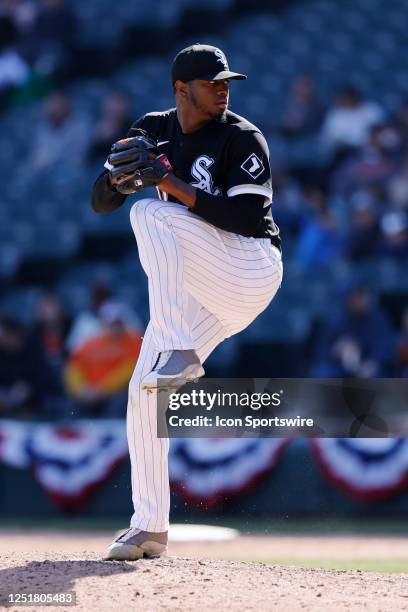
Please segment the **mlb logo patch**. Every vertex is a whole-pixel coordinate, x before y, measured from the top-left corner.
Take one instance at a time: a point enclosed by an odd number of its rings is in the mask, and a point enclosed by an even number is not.
[[[241,165],[241,168],[246,172],[254,179],[261,175],[265,168],[262,162],[256,154],[252,153]]]

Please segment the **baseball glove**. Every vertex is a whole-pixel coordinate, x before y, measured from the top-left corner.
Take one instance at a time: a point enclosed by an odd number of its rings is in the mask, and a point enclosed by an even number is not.
[[[139,129],[134,137],[122,139],[113,144],[111,148],[111,153],[108,158],[108,162],[111,167],[109,171],[112,183],[118,192],[127,195],[138,191],[144,188],[158,185],[167,174],[172,171],[172,167],[166,155],[158,153],[157,141],[148,135],[146,131]]]

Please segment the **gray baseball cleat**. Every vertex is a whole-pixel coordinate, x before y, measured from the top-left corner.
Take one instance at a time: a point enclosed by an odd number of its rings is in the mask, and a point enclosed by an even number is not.
[[[150,391],[178,388],[190,381],[195,381],[205,375],[205,373],[198,356],[194,350],[176,350],[172,351],[165,351],[160,353],[159,358],[153,370],[142,379],[142,389]]]
[[[126,560],[131,561],[143,558],[156,558],[167,553],[167,546],[168,536],[167,532],[149,532],[134,528],[128,528],[117,537],[108,548],[104,558],[106,560]]]

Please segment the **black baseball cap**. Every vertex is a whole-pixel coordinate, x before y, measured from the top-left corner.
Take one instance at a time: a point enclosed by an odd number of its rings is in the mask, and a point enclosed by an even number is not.
[[[197,43],[182,50],[177,54],[173,62],[171,73],[173,86],[177,79],[186,82],[197,79],[210,81],[231,79],[242,80],[247,79],[246,75],[230,71],[225,54],[217,47]]]

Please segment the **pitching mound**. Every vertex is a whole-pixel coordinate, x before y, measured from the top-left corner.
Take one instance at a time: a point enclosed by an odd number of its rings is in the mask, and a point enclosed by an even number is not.
[[[216,610],[242,611],[261,610],[293,611],[362,610],[369,611],[408,610],[408,577],[404,574],[383,574],[372,572],[326,570],[276,566],[250,562],[189,558],[179,556],[133,562],[118,562],[100,561],[101,553],[106,542],[106,535],[84,536],[78,534],[29,533],[1,535],[0,593],[4,599],[5,593],[57,593],[76,592],[77,604],[74,608],[50,606],[46,608],[36,605],[31,607],[11,606],[12,610],[55,610],[102,611],[134,609],[152,612],[159,610],[199,611]],[[248,546],[257,542],[247,539],[240,544]],[[256,550],[246,551],[256,558]]]

